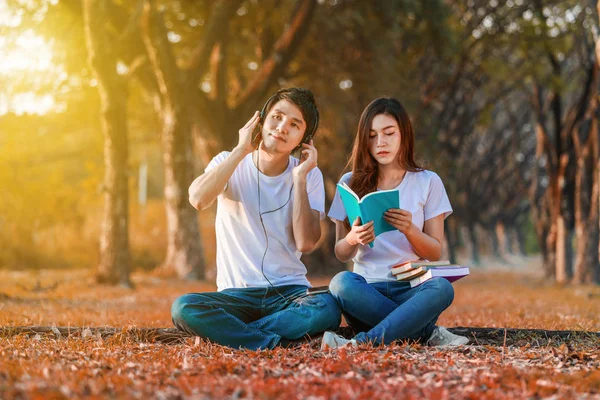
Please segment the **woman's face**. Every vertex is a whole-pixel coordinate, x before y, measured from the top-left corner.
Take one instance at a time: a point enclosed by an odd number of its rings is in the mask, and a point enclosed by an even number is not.
[[[396,119],[389,115],[385,114],[378,114],[373,119],[368,141],[369,152],[379,164],[385,165],[389,164],[397,159],[401,143],[401,138],[400,131]]]

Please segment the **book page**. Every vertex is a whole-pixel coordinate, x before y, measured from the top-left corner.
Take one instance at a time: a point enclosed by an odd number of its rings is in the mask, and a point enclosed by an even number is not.
[[[346,183],[347,182],[343,182],[337,186],[341,186],[343,188],[357,200],[357,202],[360,202],[360,200],[358,196]]]

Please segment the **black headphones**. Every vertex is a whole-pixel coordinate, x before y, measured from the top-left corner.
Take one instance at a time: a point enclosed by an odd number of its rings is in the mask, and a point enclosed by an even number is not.
[[[310,128],[307,127],[302,140],[300,143],[294,150],[295,151],[302,148],[302,144],[309,144],[316,132],[318,127],[319,121],[319,115],[318,111],[314,105],[315,117],[314,122]],[[259,116],[260,120],[260,124],[263,125],[266,117],[267,111],[275,100],[278,100],[279,93],[276,93],[269,98],[265,103],[261,111]]]

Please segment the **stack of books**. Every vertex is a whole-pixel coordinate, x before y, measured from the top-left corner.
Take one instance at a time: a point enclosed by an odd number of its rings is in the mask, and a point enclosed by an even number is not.
[[[415,287],[434,277],[442,277],[452,282],[469,275],[469,268],[465,266],[450,263],[449,261],[422,261],[413,261],[400,264],[392,267],[391,273],[395,276],[398,281],[410,281],[411,287]]]

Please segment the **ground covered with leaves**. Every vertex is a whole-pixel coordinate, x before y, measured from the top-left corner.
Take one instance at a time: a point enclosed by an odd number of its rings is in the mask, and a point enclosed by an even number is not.
[[[0,398],[158,398],[162,399],[257,398],[311,399],[485,398],[600,398],[600,305],[600,287],[560,287],[546,282],[535,274],[484,269],[455,284],[456,301],[438,322],[449,327],[467,327],[472,345],[451,349],[433,348],[411,343],[398,343],[385,347],[364,347],[320,352],[318,338],[297,348],[260,351],[233,350],[198,339],[176,337],[172,340],[147,333],[170,327],[169,305],[181,293],[214,289],[214,285],[161,279],[146,275],[135,275],[136,289],[108,288],[94,284],[91,275],[85,271],[31,273],[0,271]],[[16,326],[47,326],[48,332],[22,332]],[[579,332],[551,334],[558,330]],[[321,278],[314,283],[326,283],[329,279]],[[478,331],[482,327],[496,328]]]

